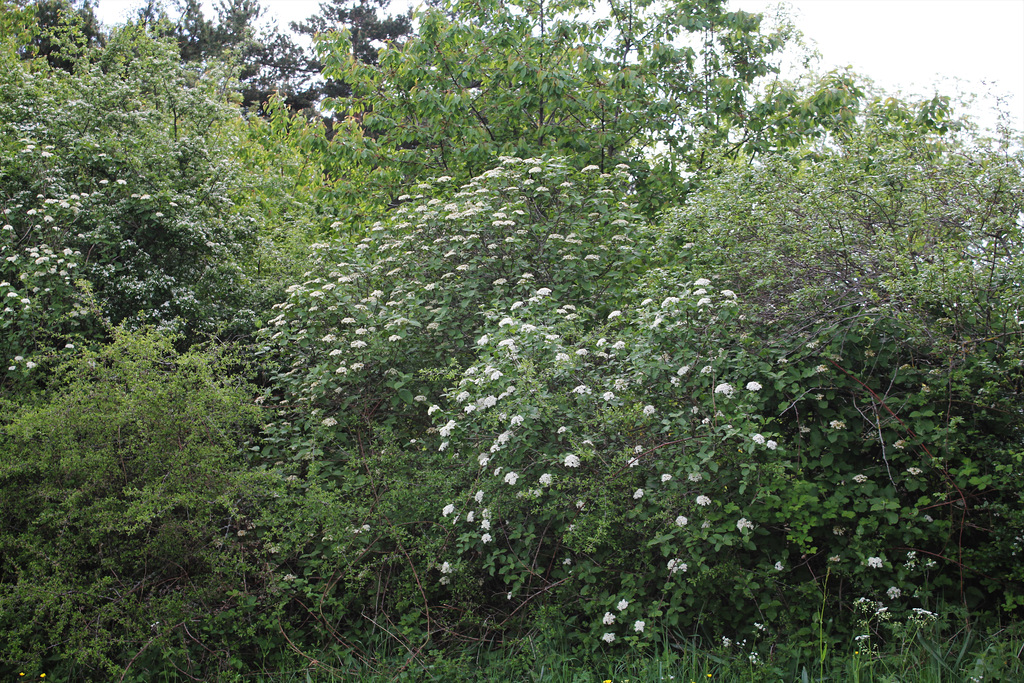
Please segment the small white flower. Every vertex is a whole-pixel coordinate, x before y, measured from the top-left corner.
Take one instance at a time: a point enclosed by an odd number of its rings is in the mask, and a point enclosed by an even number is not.
[[[511,485],[515,485],[519,476],[519,475],[512,470],[505,475],[504,480],[507,484]]]
[[[747,383],[746,388],[749,391],[758,391],[762,389],[762,385],[759,382],[753,381]]]
[[[435,404],[429,407],[427,413],[428,411],[428,415],[432,415],[436,411],[440,410],[440,407]]]
[[[776,449],[778,445],[776,441],[772,440],[768,440],[765,444],[768,449],[771,450],[776,450]]]
[[[487,531],[491,529],[491,522],[487,519],[482,519],[480,526],[482,530]],[[467,521],[474,521],[467,517]]]
[[[698,287],[703,287],[707,286],[711,284],[710,280],[705,278],[701,278],[697,280],[692,284]]]
[[[643,415],[648,416],[652,415],[657,411],[653,405],[646,405],[643,409]]]
[[[839,420],[832,420],[829,424],[831,428],[836,429],[845,429],[846,425],[845,421]]]
[[[887,591],[887,595],[891,600],[895,600],[901,596],[901,591],[898,587],[892,586]]]
[[[609,632],[602,635],[602,640],[605,642],[610,644],[614,642],[616,637],[614,633]]]
[[[702,481],[702,475],[699,473],[690,473],[687,478],[691,482],[696,483]]]
[[[474,498],[477,503],[481,503],[484,496],[484,492],[482,490],[478,490],[475,495]]]
[[[545,473],[540,476],[539,483],[544,486],[549,486],[552,482],[552,475],[549,473]]]
[[[752,522],[751,522],[745,518],[740,518],[736,524],[737,528],[740,532],[744,532],[746,530],[752,530],[754,526]]]
[[[486,345],[489,341],[489,336],[485,334],[486,335],[484,335],[478,339],[476,343],[481,346]]]
[[[615,397],[614,393],[609,391],[602,394],[602,398],[606,401],[610,401],[614,399]]]
[[[584,348],[579,349],[574,353],[578,356],[584,357],[584,356],[588,355],[588,350]]]
[[[629,603],[627,600],[623,599],[617,603],[617,608],[619,612],[623,611],[628,607]]]
[[[760,434],[755,434],[751,438],[755,443],[763,445],[767,442],[764,436]]]
[[[322,420],[321,425],[329,427],[337,425],[337,421],[334,417],[329,417]]]
[[[674,574],[680,572],[686,572],[689,566],[678,558],[668,560],[667,567],[673,575]]]
[[[611,625],[616,621],[616,616],[610,612],[606,612],[603,617],[603,624],[607,625]]]
[[[916,476],[922,474],[922,470],[919,468],[915,467],[911,467],[906,470],[909,475]]]
[[[726,383],[721,383],[715,387],[714,392],[716,394],[722,394],[727,397],[731,397],[734,392],[734,388],[730,384]]]
[[[690,369],[690,365],[684,365],[678,369],[676,374],[679,376],[683,376],[688,373]]]
[[[774,566],[774,569],[779,572],[784,571],[784,565],[781,561],[777,561]]]
[[[644,490],[642,489],[638,489],[634,492],[633,497],[635,499],[641,499],[644,495]]]
[[[488,533],[484,533],[481,537],[481,541],[485,544],[490,542],[492,540],[492,536]]]
[[[622,315],[621,311],[617,310],[616,310],[609,313],[608,318],[609,320],[618,317]]]
[[[441,564],[440,571],[443,574],[448,574],[452,573],[452,569],[449,562],[446,561]]]
[[[446,517],[454,512],[455,508],[454,504],[448,504],[443,508],[442,513],[444,517]]]
[[[670,474],[666,473],[661,475],[661,483],[665,483],[672,480],[673,476]]]
[[[696,498],[696,503],[701,506],[707,506],[711,504],[711,499],[705,495],[701,495]]]
[[[544,287],[537,290],[536,293],[539,296],[547,296],[551,294],[552,290],[548,288]]]
[[[353,348],[363,348],[367,346],[367,343],[361,340],[356,340],[352,342],[351,341],[350,347]]]
[[[572,391],[577,394],[582,395],[587,395],[592,393],[591,389],[585,385],[577,385]]]
[[[868,477],[862,474],[858,474],[853,477],[853,481],[859,484],[867,483]]]
[[[674,522],[678,527],[684,527],[688,524],[688,520],[686,516],[678,515]]]
[[[579,457],[574,454],[570,454],[565,456],[564,461],[564,466],[572,468],[578,468],[580,465],[580,461]]]
[[[867,566],[871,568],[879,569],[883,567],[883,560],[879,557],[869,557],[866,562]]]
[[[645,622],[641,620],[636,620],[633,627],[635,632],[642,633],[645,628]]]

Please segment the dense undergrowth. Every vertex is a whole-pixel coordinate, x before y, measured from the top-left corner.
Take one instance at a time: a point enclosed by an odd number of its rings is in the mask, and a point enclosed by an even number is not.
[[[584,113],[557,144],[476,148],[446,173],[438,150],[383,136],[355,141],[358,117],[333,139],[272,100],[252,118],[239,117],[227,68],[195,72],[143,25],[122,27],[103,48],[69,48],[69,71],[28,58],[13,29],[3,49],[0,137],[2,350],[6,369],[0,391],[0,667],[53,680],[595,680],[1012,680],[1020,677],[1020,616],[1024,608],[1022,462],[1021,239],[1024,181],[1019,139],[987,139],[953,117],[943,98],[917,103],[871,98],[835,74],[792,95],[814,112],[837,106],[795,143],[785,128],[771,144],[724,148],[721,129],[706,130],[701,166],[685,179],[633,152],[573,154],[572,140],[593,134]],[[1,21],[31,30],[31,15],[3,3]],[[430,117],[401,101],[388,116]],[[661,187],[672,189],[668,206],[647,201]],[[381,181],[373,189],[353,175],[371,169]],[[744,17],[731,17],[733,31],[755,31]],[[65,126],[42,125],[61,111]]]

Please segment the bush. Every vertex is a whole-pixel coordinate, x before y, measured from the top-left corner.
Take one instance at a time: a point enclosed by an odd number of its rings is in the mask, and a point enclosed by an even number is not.
[[[216,349],[176,355],[171,339],[153,332],[132,333],[116,330],[112,344],[64,362],[46,395],[23,407],[5,405],[0,448],[0,502],[4,523],[0,537],[0,629],[5,662],[21,666],[46,665],[42,670],[80,680],[109,680],[131,663],[152,673],[178,667],[201,676],[217,670],[241,647],[238,633],[254,633],[256,614],[233,611],[266,593],[265,573],[257,558],[258,544],[246,536],[257,506],[262,506],[275,489],[273,480],[248,469],[243,447],[251,443],[261,416],[251,387],[231,375],[234,357]],[[227,628],[218,621],[232,613],[236,621]]]

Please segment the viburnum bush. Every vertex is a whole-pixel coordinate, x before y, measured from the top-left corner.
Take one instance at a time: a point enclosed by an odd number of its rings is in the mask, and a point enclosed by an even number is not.
[[[1019,363],[1000,354],[965,358],[960,345],[931,344],[920,332],[929,300],[913,301],[914,318],[857,296],[875,281],[852,286],[828,312],[768,306],[747,274],[755,260],[733,263],[719,247],[724,236],[744,234],[710,198],[706,212],[677,216],[657,234],[636,218],[626,199],[628,175],[573,170],[562,161],[504,159],[500,166],[461,188],[446,189],[444,177],[422,185],[393,216],[358,245],[318,245],[308,281],[293,288],[267,332],[264,355],[280,364],[271,395],[279,419],[267,426],[265,456],[295,488],[281,510],[263,521],[262,535],[275,545],[280,571],[318,623],[383,626],[411,641],[533,628],[556,612],[561,631],[593,648],[657,642],[686,634],[745,641],[755,651],[782,637],[798,645],[855,635],[865,600],[897,619],[957,603],[971,616],[1013,613],[1021,596],[1019,570],[986,554],[1019,546],[1019,428],[1013,419]],[[918,291],[905,270],[885,272],[887,288]],[[1020,324],[1002,317],[1008,345]],[[792,252],[811,243],[798,232],[787,248]],[[710,231],[703,222],[712,215],[723,222]],[[775,209],[801,195],[778,197]]]

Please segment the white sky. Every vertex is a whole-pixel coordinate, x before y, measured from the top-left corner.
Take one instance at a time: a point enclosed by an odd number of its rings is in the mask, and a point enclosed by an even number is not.
[[[822,55],[820,70],[849,66],[859,73],[869,76],[883,89],[910,95],[973,93],[981,97],[972,111],[988,126],[996,120],[990,112],[993,96],[1007,97],[1006,106],[1014,127],[1024,131],[1024,0],[788,0],[787,5],[797,26]],[[291,21],[301,20],[318,13],[320,0],[260,0],[269,15],[284,30]],[[110,25],[120,22],[141,0],[99,0],[97,13],[101,20]],[[763,13],[779,3],[766,0],[730,0],[731,8]],[[407,0],[394,0],[392,12],[413,4]],[[211,0],[203,0],[208,7],[214,4]]]

